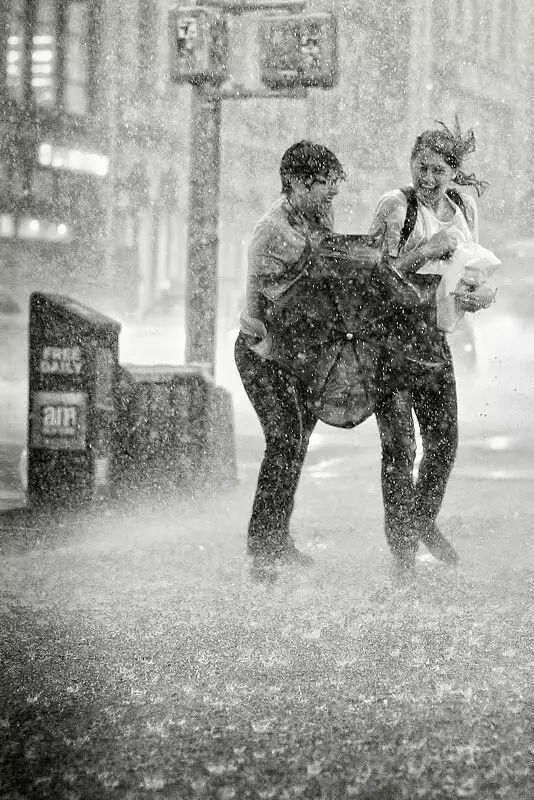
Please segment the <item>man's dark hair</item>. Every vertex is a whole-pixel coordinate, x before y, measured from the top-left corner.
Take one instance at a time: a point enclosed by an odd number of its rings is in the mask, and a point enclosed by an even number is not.
[[[311,184],[314,178],[321,177],[326,177],[333,174],[343,180],[346,176],[343,168],[335,154],[326,147],[307,140],[302,140],[289,147],[282,156],[280,167],[280,174],[282,186],[282,192],[286,194],[290,191],[290,180],[294,177]]]

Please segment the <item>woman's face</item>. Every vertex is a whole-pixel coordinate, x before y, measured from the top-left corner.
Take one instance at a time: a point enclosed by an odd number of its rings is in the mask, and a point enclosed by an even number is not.
[[[328,214],[331,210],[332,200],[339,193],[340,176],[331,172],[328,176],[317,176],[312,180],[304,182],[298,179],[293,179],[291,183],[291,200],[302,212],[312,215],[316,214],[323,215]]]
[[[447,164],[443,157],[429,148],[421,148],[412,159],[411,168],[413,183],[417,196],[424,202],[435,202],[442,198],[455,174],[455,170]]]

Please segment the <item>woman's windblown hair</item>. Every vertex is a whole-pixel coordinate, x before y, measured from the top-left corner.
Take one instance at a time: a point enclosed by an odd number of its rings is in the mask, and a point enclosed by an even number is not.
[[[474,187],[480,197],[489,186],[488,182],[478,179],[473,173],[467,174],[461,169],[464,159],[476,150],[476,138],[471,128],[463,135],[459,121],[457,114],[453,131],[443,122],[436,120],[437,124],[442,127],[425,131],[417,138],[412,153],[413,159],[421,149],[427,148],[439,154],[456,173],[453,181],[459,185],[470,186]]]

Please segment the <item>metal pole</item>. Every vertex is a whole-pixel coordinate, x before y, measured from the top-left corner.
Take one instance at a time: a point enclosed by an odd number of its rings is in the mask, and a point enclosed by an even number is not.
[[[185,355],[186,363],[204,363],[213,376],[215,369],[216,337],[217,276],[220,161],[220,147],[222,102],[220,96],[208,87],[195,84],[192,88],[191,108],[192,112],[190,164],[190,182],[185,322],[186,328]]]
[[[108,289],[112,288],[114,294],[116,288],[114,284],[116,266],[115,261],[116,256],[115,229],[117,193],[117,159],[118,153],[120,85],[122,78],[122,12],[120,6],[112,9],[110,4],[106,4],[106,13],[105,23],[108,34],[105,43],[106,52],[105,59],[106,79],[105,84],[106,88],[105,92],[107,124],[107,144],[109,163],[109,170],[105,187],[105,221],[104,266],[102,277]]]

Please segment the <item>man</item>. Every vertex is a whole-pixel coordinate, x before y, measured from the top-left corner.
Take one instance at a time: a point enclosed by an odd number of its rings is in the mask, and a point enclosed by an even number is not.
[[[297,488],[310,437],[317,420],[306,403],[306,387],[291,364],[298,363],[299,345],[306,336],[302,331],[306,316],[299,307],[299,293],[305,284],[309,253],[313,242],[333,228],[332,202],[345,175],[339,160],[328,148],[308,141],[300,141],[285,151],[280,164],[282,195],[256,226],[248,253],[248,274],[246,304],[241,320],[241,329],[235,345],[235,360],[245,389],[262,425],[266,446],[259,473],[248,531],[248,551],[253,560],[252,574],[259,579],[274,578],[280,565],[308,567],[313,564],[312,558],[297,549],[290,535],[290,520]],[[280,309],[288,310],[287,321],[295,311],[295,324],[275,325],[275,318]]]

